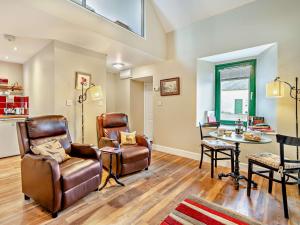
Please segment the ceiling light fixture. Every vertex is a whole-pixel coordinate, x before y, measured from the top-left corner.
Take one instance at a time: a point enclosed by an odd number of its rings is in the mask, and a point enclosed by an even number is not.
[[[9,57],[7,56],[5,56],[5,59],[9,59]]]
[[[117,69],[122,69],[125,65],[122,63],[115,63],[111,65],[113,66],[113,67]]]
[[[16,46],[12,49],[15,51],[19,50],[18,49]]]

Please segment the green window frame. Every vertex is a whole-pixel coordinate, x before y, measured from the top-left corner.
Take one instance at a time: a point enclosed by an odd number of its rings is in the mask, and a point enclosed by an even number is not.
[[[215,66],[215,112],[216,120],[221,122],[221,124],[230,125],[235,124],[235,121],[224,120],[220,120],[221,112],[221,83],[220,70],[236,66],[244,66],[251,65],[250,78],[250,88],[249,95],[248,114],[251,116],[255,116],[256,110],[256,59],[251,59],[253,60],[248,60],[230,63],[224,64],[220,64]]]

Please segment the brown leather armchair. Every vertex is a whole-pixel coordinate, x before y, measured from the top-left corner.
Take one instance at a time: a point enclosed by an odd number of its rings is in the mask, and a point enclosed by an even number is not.
[[[121,157],[113,157],[113,171],[118,177],[138,171],[145,169],[147,170],[150,164],[151,160],[151,154],[152,146],[149,140],[145,136],[141,135],[136,135],[136,145],[121,145]],[[97,124],[98,146],[100,148],[107,146],[116,147],[120,147],[120,131],[129,132],[128,121],[128,115],[121,113],[107,113],[101,115],[97,117]],[[103,165],[106,169],[109,168],[109,156],[103,153],[102,155]]]
[[[100,185],[102,176],[102,166],[101,155],[99,149],[90,145],[82,144],[74,144],[71,140],[66,119],[62,116],[45,116],[26,119],[26,122],[17,122],[17,127],[18,139],[21,156],[21,168],[22,190],[26,200],[32,198],[42,206],[51,212],[53,217],[57,216],[58,211],[66,208],[92,191],[98,190],[98,186]],[[35,155],[30,151],[30,146],[41,144],[54,139],[59,140],[62,145],[71,158],[59,164],[53,159],[47,156]]]

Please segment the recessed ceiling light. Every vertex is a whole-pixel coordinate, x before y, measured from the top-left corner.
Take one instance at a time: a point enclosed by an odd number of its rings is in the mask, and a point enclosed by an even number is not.
[[[115,63],[111,65],[113,66],[113,67],[117,69],[122,69],[125,65],[122,63]]]
[[[5,59],[9,59],[9,57],[7,56],[5,56]]]
[[[12,49],[15,51],[19,50],[18,49],[16,46]]]

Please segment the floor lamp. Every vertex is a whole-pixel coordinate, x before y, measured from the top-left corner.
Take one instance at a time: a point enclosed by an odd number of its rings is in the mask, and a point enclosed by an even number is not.
[[[87,99],[87,93],[89,90],[91,97],[91,98],[93,101],[97,101],[101,100],[103,95],[101,86],[100,85],[90,84],[90,86],[84,90],[85,82],[81,82],[81,94],[78,99],[78,101],[81,105],[81,119],[82,137],[82,143],[84,143],[84,103]]]
[[[296,135],[297,139],[299,137],[298,130],[298,102],[299,98],[300,90],[298,87],[298,77],[295,78],[295,85],[292,85],[291,83],[284,81],[281,80],[280,77],[276,77],[273,82],[267,84],[266,87],[266,93],[267,97],[283,97],[284,95],[284,88],[282,84],[286,84],[289,88],[289,94],[291,98],[295,100],[295,105],[296,109],[295,109],[296,129]],[[297,160],[299,160],[299,149],[297,144]]]

